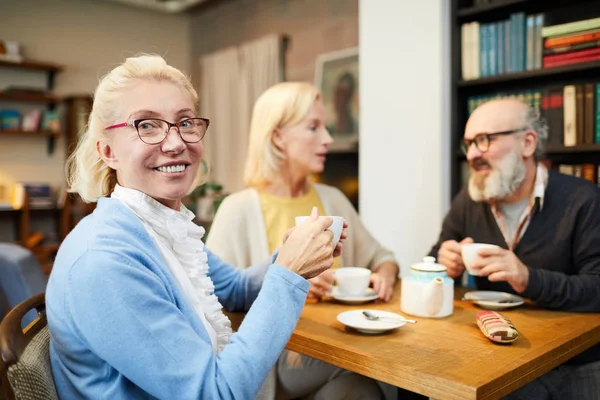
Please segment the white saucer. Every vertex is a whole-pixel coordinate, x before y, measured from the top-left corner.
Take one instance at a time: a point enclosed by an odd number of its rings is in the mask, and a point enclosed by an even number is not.
[[[340,293],[338,288],[334,287],[331,293],[331,297],[338,301],[342,303],[349,304],[360,304],[368,302],[375,300],[379,297],[376,291],[372,288],[368,288],[364,296],[355,296],[345,295]]]
[[[501,310],[508,309],[520,306],[525,303],[522,297],[509,293],[494,291],[473,291],[465,293],[464,299],[473,301],[477,305],[483,308],[491,310]],[[509,301],[507,302],[501,302],[503,301]]]
[[[387,320],[375,321],[367,320],[362,313],[364,310],[352,310],[340,313],[337,317],[338,321],[345,325],[355,329],[360,332],[370,334],[376,334],[381,333],[398,328],[406,324],[406,322],[402,321],[394,322],[396,321]],[[379,310],[368,310],[378,316],[396,319],[402,319],[404,316],[390,312]]]

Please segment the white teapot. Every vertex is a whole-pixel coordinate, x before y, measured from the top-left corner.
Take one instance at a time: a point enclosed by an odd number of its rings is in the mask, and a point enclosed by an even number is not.
[[[454,287],[454,280],[446,275],[447,268],[440,264],[436,263],[434,257],[424,257],[423,262],[411,265],[411,275],[402,278],[401,285],[401,309],[404,313],[416,316],[424,317],[441,318],[451,315],[453,311]]]

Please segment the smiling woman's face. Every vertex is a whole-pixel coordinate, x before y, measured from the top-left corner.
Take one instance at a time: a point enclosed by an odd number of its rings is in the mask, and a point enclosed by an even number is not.
[[[182,198],[187,195],[198,174],[198,170],[203,152],[203,145],[201,141],[197,143],[185,143],[173,126],[163,142],[153,145],[146,144],[139,139],[136,129],[131,126],[109,130],[106,138],[97,143],[99,153],[107,165],[116,171],[119,185],[124,187],[141,191],[168,207],[179,210]],[[176,85],[168,81],[140,81],[122,95],[118,120],[113,123],[129,122],[144,118],[159,118],[173,123],[196,116],[194,112],[195,107],[187,93]]]

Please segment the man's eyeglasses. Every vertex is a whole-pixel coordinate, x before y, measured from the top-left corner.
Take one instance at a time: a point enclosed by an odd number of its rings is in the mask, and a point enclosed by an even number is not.
[[[521,128],[512,130],[496,132],[492,133],[482,133],[477,135],[472,139],[463,139],[463,142],[461,144],[461,149],[466,156],[470,147],[474,143],[477,149],[482,153],[489,151],[490,138],[497,135],[507,135],[512,134],[526,130],[526,128]]]
[[[141,141],[147,144],[158,144],[165,140],[171,128],[175,127],[182,140],[187,143],[197,143],[204,137],[210,123],[209,119],[203,118],[188,118],[176,123],[172,123],[158,118],[148,118],[144,119],[138,119],[131,122],[126,122],[109,126],[104,129],[109,130],[129,126],[134,126]]]

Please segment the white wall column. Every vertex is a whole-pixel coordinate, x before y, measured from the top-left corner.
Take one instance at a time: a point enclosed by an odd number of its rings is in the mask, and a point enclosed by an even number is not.
[[[384,245],[394,251],[405,275],[412,263],[420,261],[437,239],[443,218],[449,207],[450,185],[450,107],[449,103],[450,59],[450,2],[445,0],[360,0],[359,9],[360,83],[360,211],[367,228]]]

